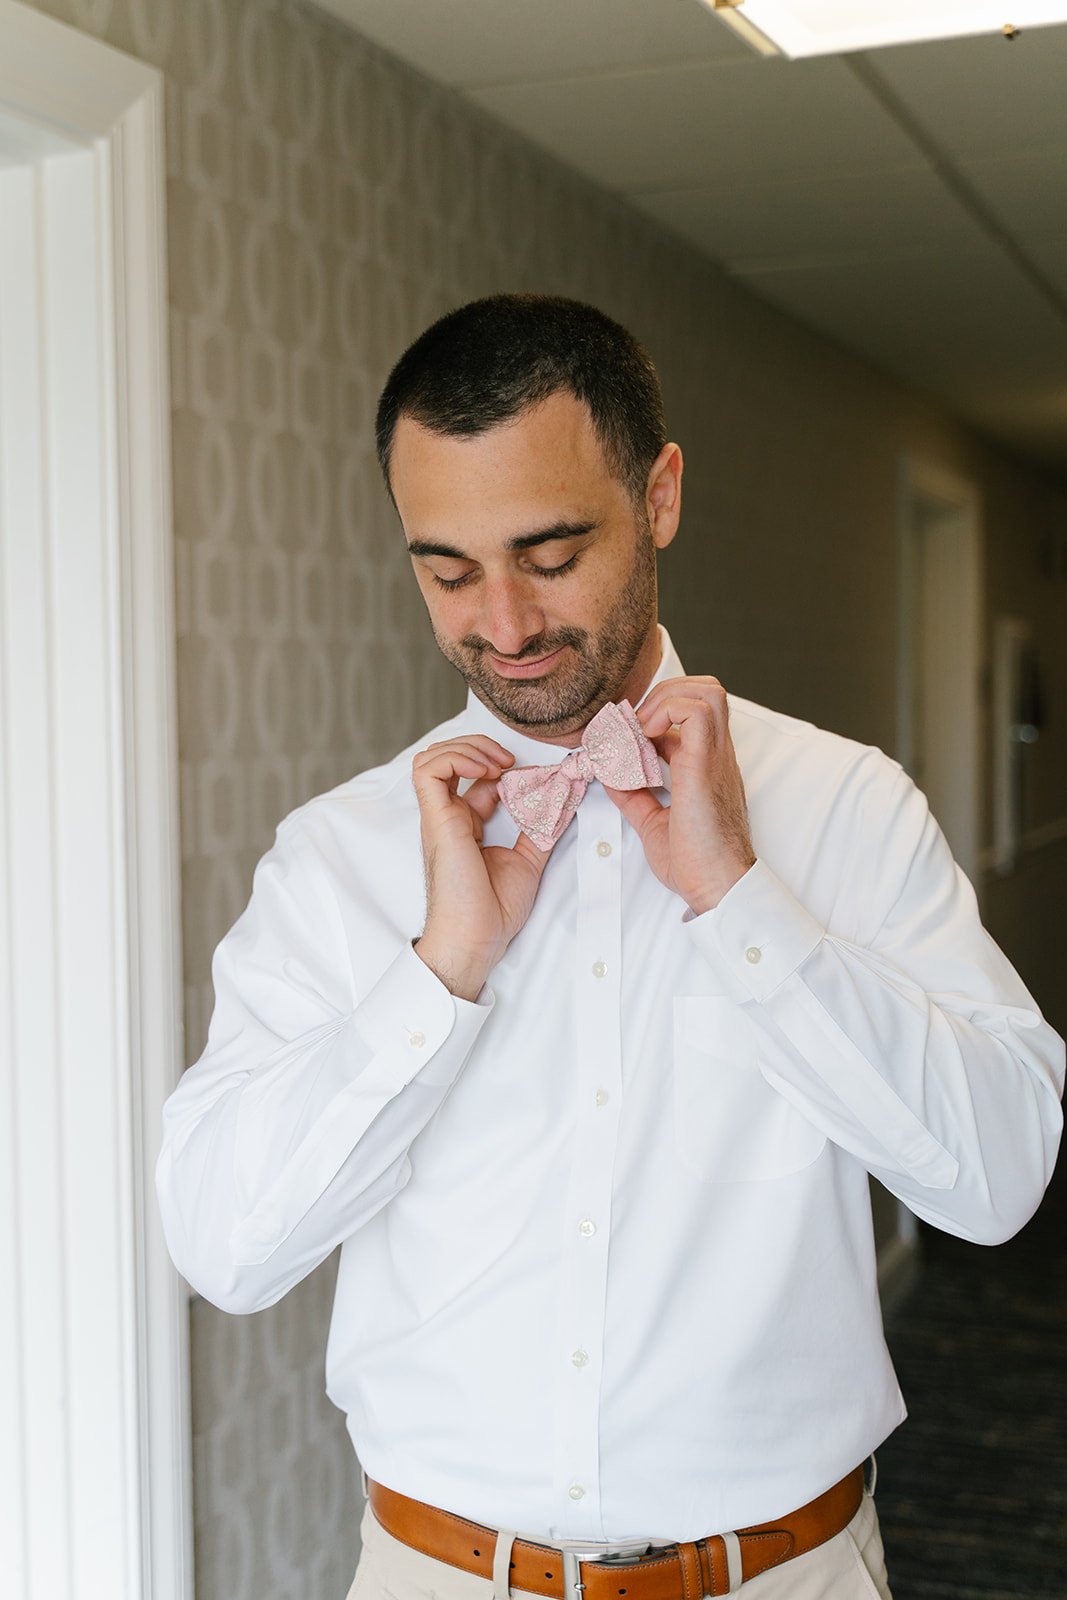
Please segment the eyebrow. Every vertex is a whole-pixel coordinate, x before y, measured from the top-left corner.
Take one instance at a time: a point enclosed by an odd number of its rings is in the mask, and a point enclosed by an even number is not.
[[[548,528],[524,534],[516,535],[506,541],[504,549],[508,551],[526,550],[546,543],[577,538],[595,530],[600,524],[595,521],[571,522],[561,521]],[[410,555],[416,557],[436,556],[462,560],[473,560],[468,554],[449,544],[429,539],[414,539],[406,546]]]

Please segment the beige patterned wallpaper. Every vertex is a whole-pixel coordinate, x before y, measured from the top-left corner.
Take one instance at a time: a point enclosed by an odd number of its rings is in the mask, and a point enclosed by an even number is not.
[[[161,67],[166,77],[169,242],[187,1051],[192,1060],[207,1034],[211,950],[246,902],[253,866],[288,809],[404,744],[458,705],[461,687],[437,657],[374,465],[371,426],[377,391],[398,351],[437,313],[486,291],[538,288],[592,299],[636,329],[661,367],[673,429],[688,451],[686,527],[664,570],[665,612],[684,659],[742,692],[891,747],[893,733],[895,467],[907,449],[974,476],[993,508],[988,536],[1004,550],[1052,516],[1056,497],[967,437],[933,409],[742,293],[684,247],[297,0],[36,0],[42,9]],[[198,1600],[341,1600],[356,1560],[358,1483],[342,1422],[323,1397],[323,1355],[333,1274],[327,1266],[270,1312],[235,1320],[200,1302],[192,1310]]]

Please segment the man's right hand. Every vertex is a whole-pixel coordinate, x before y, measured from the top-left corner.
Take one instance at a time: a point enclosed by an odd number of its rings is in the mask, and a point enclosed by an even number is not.
[[[542,852],[521,831],[513,848],[482,847],[483,827],[499,803],[495,787],[503,771],[513,765],[514,757],[489,736],[473,734],[431,746],[414,758],[412,777],[419,805],[427,891],[427,912],[424,932],[415,945],[416,952],[454,995],[473,1001],[510,942],[528,919],[550,852]],[[462,779],[474,780],[462,796],[457,791]]]

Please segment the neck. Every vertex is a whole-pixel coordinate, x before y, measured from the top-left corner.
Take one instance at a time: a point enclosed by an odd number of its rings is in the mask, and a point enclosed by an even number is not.
[[[660,665],[662,652],[658,623],[654,623],[640,655],[621,690],[615,698],[620,701],[626,699],[636,706],[646,693]]]

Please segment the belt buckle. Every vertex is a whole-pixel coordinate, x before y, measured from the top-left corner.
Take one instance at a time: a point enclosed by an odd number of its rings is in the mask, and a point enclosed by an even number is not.
[[[581,1580],[581,1563],[586,1562],[596,1562],[604,1565],[627,1564],[649,1553],[652,1547],[648,1540],[635,1540],[614,1545],[604,1545],[592,1549],[578,1541],[560,1543],[563,1560],[564,1600],[583,1600],[584,1584]]]

